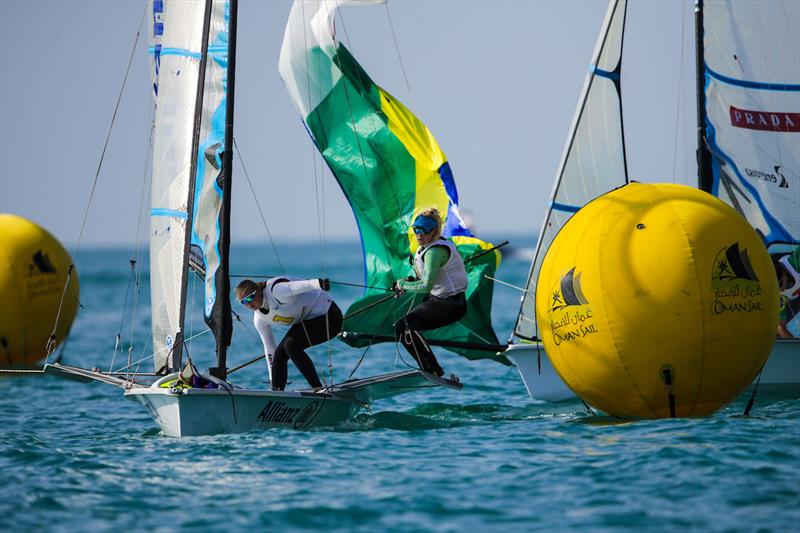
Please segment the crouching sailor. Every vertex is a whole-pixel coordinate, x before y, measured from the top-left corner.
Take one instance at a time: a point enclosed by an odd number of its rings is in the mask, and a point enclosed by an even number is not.
[[[468,284],[464,263],[454,244],[442,236],[442,221],[439,212],[434,207],[425,210],[416,217],[412,225],[419,247],[414,258],[414,268],[419,279],[415,281],[396,281],[393,287],[399,294],[406,291],[425,295],[421,304],[415,307],[399,321],[395,325],[396,336],[418,363],[423,370],[441,377],[444,373],[429,345],[419,332],[436,329],[458,321],[466,314],[467,306],[465,294]]]
[[[328,293],[331,282],[327,279],[303,280],[287,276],[274,278],[264,282],[255,282],[249,279],[243,280],[235,289],[236,298],[245,306],[254,311],[254,324],[260,335],[263,344],[273,390],[284,390],[287,381],[288,359],[292,360],[312,388],[320,388],[321,384],[312,360],[305,351],[308,347],[323,343],[337,336],[341,331],[343,319],[341,311]],[[276,348],[271,324],[291,326]]]

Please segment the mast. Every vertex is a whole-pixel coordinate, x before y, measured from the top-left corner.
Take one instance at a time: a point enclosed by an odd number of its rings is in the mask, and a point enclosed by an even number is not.
[[[713,176],[711,164],[711,154],[707,146],[705,134],[706,128],[705,74],[703,14],[703,0],[695,0],[695,6],[696,84],[697,142],[696,159],[697,157],[698,188],[712,194]]]
[[[216,336],[217,366],[209,369],[212,376],[225,380],[227,376],[226,357],[232,334],[232,319],[231,315],[229,266],[230,244],[230,216],[231,212],[233,141],[234,100],[236,43],[238,0],[230,0],[230,18],[228,48],[228,60],[226,94],[226,118],[224,138],[224,151],[222,155],[222,170],[220,184],[223,192],[220,219],[220,235],[219,239],[220,255],[219,274],[216,281],[217,291],[219,330]]]
[[[202,122],[203,98],[205,82],[205,76],[208,54],[209,30],[213,0],[205,0],[205,9],[203,27],[201,52],[202,56],[200,61],[194,115],[194,122],[189,181],[189,188],[187,202],[187,215],[185,231],[184,252],[181,268],[182,275],[181,279],[178,329],[170,360],[170,368],[179,369],[181,364],[184,340],[184,326],[188,279],[190,249],[194,216],[194,203],[197,166],[197,155],[199,147],[200,130]]]

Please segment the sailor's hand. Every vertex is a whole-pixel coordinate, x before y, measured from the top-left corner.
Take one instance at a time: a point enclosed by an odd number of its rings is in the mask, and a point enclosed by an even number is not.
[[[318,281],[321,289],[325,291],[329,291],[330,289],[331,284],[329,279],[327,278],[319,278]]]
[[[396,298],[402,295],[405,291],[402,289],[397,281],[394,281],[392,284],[391,289],[394,293]]]

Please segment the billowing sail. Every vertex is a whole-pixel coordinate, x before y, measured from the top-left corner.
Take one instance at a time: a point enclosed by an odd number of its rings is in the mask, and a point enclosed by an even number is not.
[[[339,5],[373,3],[372,2],[299,0],[292,6],[280,56],[280,74],[317,147],[331,169],[352,207],[360,230],[364,255],[367,286],[388,288],[393,280],[406,278],[412,272],[409,261],[417,246],[410,225],[415,213],[425,207],[436,206],[445,219],[445,236],[452,239],[466,260],[493,246],[474,237],[459,215],[457,190],[447,159],[426,126],[390,94],[375,84],[346,48],[334,37],[334,14]],[[458,323],[425,335],[430,338],[496,344],[497,340],[490,321],[492,285],[483,274],[493,275],[501,256],[494,251],[467,262],[469,285],[467,293],[468,314]],[[366,338],[352,344],[367,344],[371,335],[394,335],[393,323],[409,309],[411,295],[385,302],[345,322],[345,330],[364,333]],[[364,297],[350,307],[348,315],[386,296],[386,292],[369,288]],[[458,350],[469,358],[492,357],[503,360],[492,353]]]
[[[539,337],[535,319],[535,293],[539,272],[546,253],[555,236],[574,213],[593,199],[628,182],[625,153],[620,90],[621,60],[626,9],[626,0],[611,1],[600,34],[567,142],[537,245],[514,333],[520,339],[533,340]]]
[[[179,367],[180,351],[172,352],[182,339],[189,243],[201,250],[206,272],[206,314],[211,315],[216,302],[216,272],[220,264],[219,241],[220,226],[218,222],[222,201],[220,153],[224,150],[223,135],[226,119],[225,91],[229,2],[221,0],[199,2],[152,0],[149,7],[152,15],[151,44],[154,94],[156,98],[152,167],[150,260],[153,343],[156,370]],[[211,60],[205,62],[206,48]],[[187,224],[191,224],[191,231],[187,236]]]
[[[711,192],[730,204],[754,226],[767,244],[800,242],[800,59],[800,4],[795,0],[773,0],[757,2],[740,2],[705,0],[704,5],[704,64],[706,120],[706,142],[712,154],[713,187]]]

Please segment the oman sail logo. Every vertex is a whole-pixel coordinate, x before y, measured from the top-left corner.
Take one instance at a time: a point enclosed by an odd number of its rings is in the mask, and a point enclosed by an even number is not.
[[[715,257],[711,275],[711,285],[713,294],[712,309],[712,314],[761,312],[765,307],[762,297],[763,291],[760,281],[751,264],[747,249],[740,249],[738,241],[720,250]]]
[[[41,250],[37,250],[31,257],[31,261],[27,264],[27,298],[31,299],[43,296],[47,296],[58,293],[61,289],[62,285],[57,270],[53,264],[47,253]]]
[[[40,249],[31,257],[31,262],[28,266],[28,272],[29,276],[32,276],[46,274],[54,274],[57,272],[47,254],[42,252]]]
[[[591,308],[588,300],[584,294],[581,285],[581,273],[576,273],[576,267],[572,267],[568,272],[563,275],[551,290],[548,308],[552,338],[556,346],[598,332],[597,328],[594,322]]]

